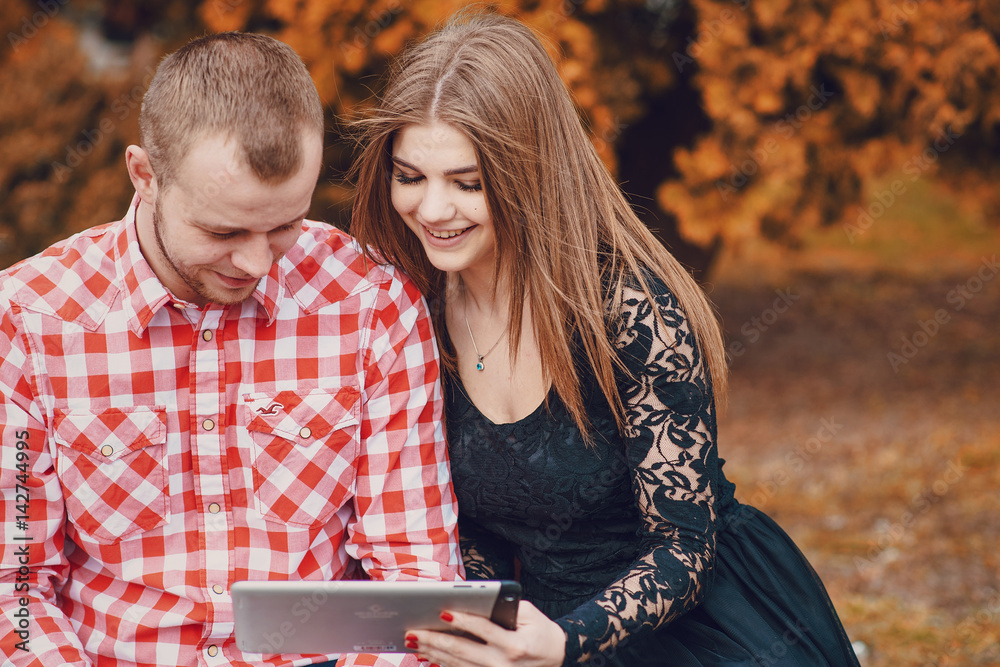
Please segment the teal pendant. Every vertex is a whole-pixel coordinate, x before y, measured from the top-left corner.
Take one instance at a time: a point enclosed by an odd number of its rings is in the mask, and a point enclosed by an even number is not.
[[[476,370],[479,371],[483,371],[484,369],[484,365],[482,361],[482,357],[476,364]]]

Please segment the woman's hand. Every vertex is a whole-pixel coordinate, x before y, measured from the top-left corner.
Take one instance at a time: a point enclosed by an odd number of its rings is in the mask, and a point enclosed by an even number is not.
[[[454,628],[482,638],[486,643],[482,644],[470,639],[446,633],[426,630],[412,631],[407,634],[407,646],[417,649],[419,657],[444,667],[505,667],[512,664],[521,667],[559,667],[564,660],[566,636],[563,630],[529,602],[522,600],[519,604],[516,630],[507,630],[484,617],[458,612],[442,614],[442,618]]]

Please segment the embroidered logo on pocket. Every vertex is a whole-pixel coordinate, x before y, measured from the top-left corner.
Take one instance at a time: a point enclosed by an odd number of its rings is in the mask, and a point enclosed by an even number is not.
[[[258,407],[255,411],[261,415],[265,415],[270,416],[277,415],[284,407],[284,405],[273,400],[267,407]]]

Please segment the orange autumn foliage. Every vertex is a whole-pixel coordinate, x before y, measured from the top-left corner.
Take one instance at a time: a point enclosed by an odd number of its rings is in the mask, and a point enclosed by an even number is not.
[[[1000,197],[993,188],[1000,131],[1000,10],[989,0],[648,0],[506,0],[494,3],[499,10],[519,17],[542,34],[579,106],[599,152],[633,198],[640,214],[691,267],[705,268],[717,251],[761,236],[794,246],[806,231],[821,225],[854,225],[871,202],[865,184],[880,174],[901,172],[906,179],[934,175],[993,212],[1000,210]],[[121,164],[122,149],[137,136],[133,91],[144,82],[159,56],[204,31],[249,30],[266,32],[290,44],[306,61],[330,115],[326,163],[312,215],[347,226],[351,188],[340,179],[351,162],[352,148],[342,133],[344,123],[373,101],[390,58],[467,2],[450,0],[172,0],[152,6],[130,0],[92,0],[117,34],[137,30],[128,69],[93,73],[78,41],[81,23],[68,9],[52,17],[28,39],[19,37],[38,7],[29,0],[12,0],[0,8],[0,29],[9,43],[0,54],[0,123],[5,137],[0,172],[0,265],[8,264],[73,231],[119,216],[131,192]]]
[[[760,235],[793,242],[812,226],[841,222],[848,230],[867,201],[863,184],[876,174],[901,171],[910,180],[941,169],[941,177],[981,196],[996,167],[991,158],[998,148],[1000,121],[1000,53],[996,38],[997,11],[984,1],[810,2],[754,1],[735,6],[730,0],[693,0],[698,16],[695,39],[677,59],[678,67],[698,66],[692,82],[700,91],[713,129],[674,155],[681,177],[663,184],[658,191],[660,206],[676,215],[682,235],[702,245],[720,237],[729,245]],[[996,209],[998,200],[987,194],[987,205]],[[991,21],[992,33],[982,25]]]

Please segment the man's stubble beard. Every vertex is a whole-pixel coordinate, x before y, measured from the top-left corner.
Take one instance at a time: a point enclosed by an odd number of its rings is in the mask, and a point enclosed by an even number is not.
[[[220,294],[211,290],[200,280],[194,276],[186,266],[175,261],[167,247],[161,232],[161,223],[162,217],[159,197],[158,197],[153,209],[153,220],[154,236],[161,256],[178,277],[193,291],[208,303],[214,303],[222,305],[232,305],[240,303],[247,299],[257,287],[259,281],[244,294],[234,297],[224,294]]]

